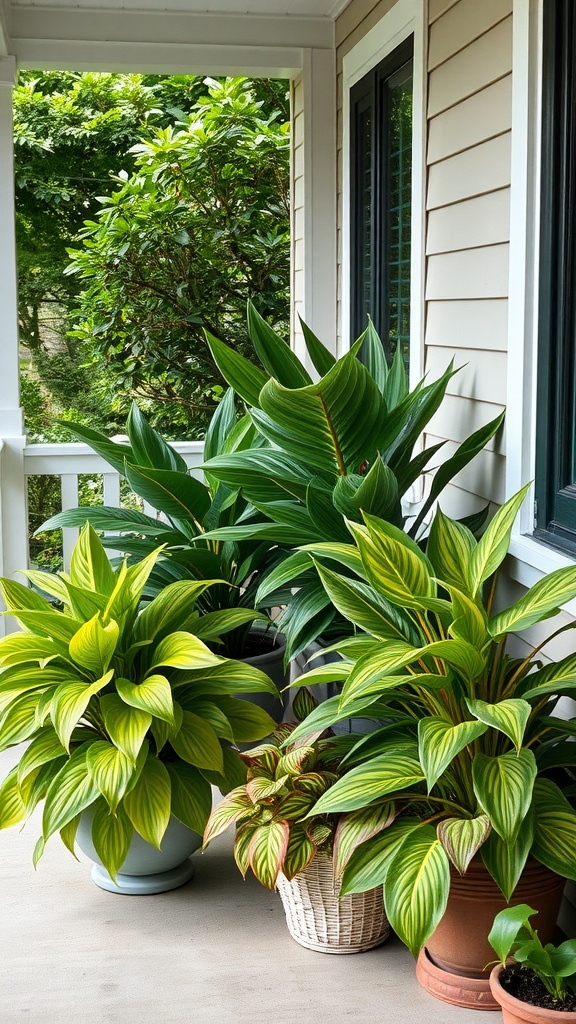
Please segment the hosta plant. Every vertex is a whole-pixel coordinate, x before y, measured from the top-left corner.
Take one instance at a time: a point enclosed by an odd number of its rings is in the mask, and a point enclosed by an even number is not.
[[[20,823],[43,801],[42,833],[34,853],[37,861],[47,840],[57,831],[72,851],[80,814],[90,809],[93,814],[92,837],[96,851],[113,879],[123,862],[134,830],[148,842],[159,848],[171,815],[201,834],[211,811],[211,782],[226,791],[242,782],[246,772],[234,744],[268,736],[275,724],[264,711],[242,698],[242,693],[277,692],[268,677],[253,667],[215,655],[205,643],[218,635],[219,619],[199,613],[196,603],[204,591],[219,581],[178,581],[171,584],[141,610],[142,593],[160,555],[157,550],[130,568],[124,562],[114,571],[94,530],[87,523],[73,551],[69,574],[27,573],[32,582],[59,604],[57,608],[34,590],[7,578],[0,581],[3,600],[21,628],[0,640],[0,751],[26,741],[26,750],[0,787],[0,828]]]
[[[311,548],[321,582],[334,605],[356,625],[358,635],[337,645],[344,661],[314,670],[299,681],[307,685],[340,675],[343,693],[315,709],[293,734],[293,741],[310,742],[335,721],[359,715],[386,723],[359,742],[346,758],[347,774],[318,799],[312,814],[331,814],[379,808],[392,824],[358,848],[344,871],[343,892],[362,891],[384,882],[386,912],[391,925],[416,955],[443,915],[448,897],[451,867],[464,874],[472,858],[479,855],[507,900],[511,898],[529,855],[563,877],[576,879],[576,814],[560,784],[564,768],[576,766],[575,722],[553,715],[560,696],[576,691],[576,656],[570,655],[555,663],[541,664],[540,651],[551,637],[576,625],[573,621],[554,630],[521,658],[508,651],[509,638],[550,617],[576,594],[576,567],[561,568],[540,580],[513,605],[496,610],[494,577],[508,550],[512,526],[526,488],[500,507],[479,542],[465,526],[436,511],[425,554],[403,531],[381,519],[365,514],[365,524],[349,523],[355,545],[318,545]]]
[[[280,871],[290,880],[306,868],[317,853],[333,856],[335,874],[339,875],[359,844],[384,829],[387,823],[380,809],[344,814],[310,814],[318,798],[329,790],[343,774],[342,759],[350,741],[348,737],[329,737],[303,745],[290,742],[294,725],[284,723],[276,731],[271,741],[239,755],[247,766],[247,782],[232,790],[212,812],[204,834],[205,845],[231,826],[235,826],[234,855],[238,867],[245,877],[249,868],[264,886],[274,890]],[[301,690],[295,702],[295,710],[310,698],[306,690]]]
[[[419,538],[428,512],[445,486],[487,443],[502,423],[502,414],[470,435],[449,458],[438,465],[440,444],[424,449],[419,448],[422,432],[440,406],[455,370],[450,366],[436,382],[421,381],[410,391],[400,349],[388,368],[380,340],[371,325],[350,351],[337,360],[303,323],[302,327],[309,356],[321,379],[315,381],[293,352],[249,305],[247,324],[262,370],[214,337],[207,338],[222,375],[245,401],[258,434],[258,444],[207,456],[205,470],[229,487],[240,491],[268,522],[267,538],[294,546],[320,541],[348,541],[346,519],[361,523],[361,510],[378,516]],[[288,640],[288,653],[295,656],[320,634],[325,634],[332,626],[336,611],[319,582],[306,553],[296,552],[264,576],[256,601],[288,605],[281,624]],[[417,515],[407,522],[402,505],[403,497],[435,463],[436,468]],[[249,523],[212,531],[213,539],[241,541],[251,536]],[[331,630],[339,634],[345,631],[345,616]]]

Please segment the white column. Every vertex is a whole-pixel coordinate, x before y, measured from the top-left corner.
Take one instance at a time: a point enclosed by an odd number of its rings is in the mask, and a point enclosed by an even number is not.
[[[303,261],[304,279],[302,316],[308,325],[331,350],[337,352],[337,199],[336,112],[336,70],[334,49],[314,49],[303,50],[302,86],[303,90],[302,130],[303,136]],[[295,342],[298,353],[302,358],[302,340],[296,332]]]
[[[12,91],[15,80],[16,65],[14,57],[6,57],[0,60],[0,346],[0,575],[11,576],[16,570],[27,567],[28,551],[28,536],[26,489],[24,471],[24,451],[25,441],[22,410],[20,406],[19,387],[19,357],[14,197],[13,135],[12,120]],[[0,633],[3,629],[4,620],[0,620]]]

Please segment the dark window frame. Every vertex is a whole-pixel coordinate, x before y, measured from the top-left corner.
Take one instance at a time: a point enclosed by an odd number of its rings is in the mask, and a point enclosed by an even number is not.
[[[381,62],[352,87],[350,94],[350,318],[351,339],[355,340],[366,327],[366,305],[389,357],[388,345],[389,329],[388,312],[390,289],[390,275],[387,263],[383,256],[389,231],[389,215],[388,188],[390,121],[388,83],[414,60],[414,38],[412,34]],[[368,224],[366,216],[366,192],[363,186],[368,169],[370,177],[371,199]],[[362,138],[362,114],[372,118],[371,139]],[[371,279],[368,285],[369,301],[365,301],[366,284],[364,254],[368,246]]]
[[[544,0],[542,110],[539,316],[538,327],[538,367],[534,537],[576,555],[576,184],[576,11],[572,0]]]

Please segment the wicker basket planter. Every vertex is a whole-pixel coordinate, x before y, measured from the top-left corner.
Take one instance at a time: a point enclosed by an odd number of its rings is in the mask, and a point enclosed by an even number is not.
[[[331,856],[318,854],[308,866],[290,881],[281,873],[278,877],[277,886],[285,911],[288,928],[295,941],[307,948],[324,953],[343,954],[362,952],[382,944],[388,937],[390,929],[384,910],[381,886],[364,893],[350,894],[338,899],[339,881],[334,882]]]

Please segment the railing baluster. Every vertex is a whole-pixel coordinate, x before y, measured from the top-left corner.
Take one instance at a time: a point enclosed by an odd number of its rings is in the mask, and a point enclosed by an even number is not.
[[[66,510],[74,508],[79,504],[78,493],[78,473],[66,473],[61,475],[61,488],[62,510]],[[63,553],[64,567],[65,571],[69,570],[71,554],[79,533],[78,529],[74,528],[65,528],[63,531]]]
[[[120,508],[120,494],[121,486],[120,475],[116,472],[108,472],[103,474],[103,503],[107,506]],[[120,551],[113,549],[107,549],[108,558],[114,558],[121,555]],[[115,535],[117,531],[110,531],[110,535]]]

